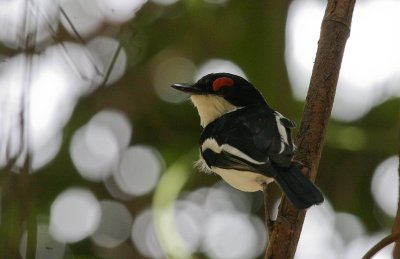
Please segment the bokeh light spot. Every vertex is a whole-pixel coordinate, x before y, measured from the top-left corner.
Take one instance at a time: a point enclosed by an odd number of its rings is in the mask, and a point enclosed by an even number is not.
[[[203,0],[207,3],[218,5],[223,5],[227,4],[229,0]]]
[[[375,170],[372,180],[371,187],[372,196],[379,207],[387,214],[393,217],[396,215],[397,207],[399,184],[398,177],[399,157],[393,156],[381,162]]]
[[[196,252],[199,248],[201,243],[202,237],[202,232],[204,224],[204,218],[206,215],[200,206],[189,201],[178,201],[175,205],[175,220],[177,229],[180,234],[185,245],[186,250],[191,254]]]
[[[56,198],[51,207],[50,222],[50,232],[57,241],[70,243],[79,241],[93,234],[97,228],[100,220],[101,210],[98,202],[94,195],[89,190],[75,188],[71,188],[63,192]]]
[[[62,0],[61,5],[67,17],[62,15],[60,20],[65,29],[73,36],[77,38],[82,37],[87,37],[94,33],[95,31],[99,29],[102,23],[102,16],[97,4],[98,0]],[[75,30],[80,34],[76,36]],[[70,21],[73,25],[71,27]]]
[[[153,78],[153,85],[158,96],[163,100],[169,102],[175,103],[183,101],[187,98],[187,94],[175,90],[170,87],[171,84],[177,83],[192,82],[196,67],[189,59],[182,57],[175,56],[164,60],[158,64],[155,70]]]
[[[110,128],[104,125],[96,124],[89,122],[87,126],[85,131],[84,140],[88,146],[89,150],[97,156],[101,157],[100,158],[113,160],[117,154],[118,150],[118,146],[116,138]],[[108,155],[111,153],[113,155]]]
[[[127,117],[122,113],[118,111],[109,109],[101,111],[94,116],[88,123],[77,130],[73,136],[70,147],[70,155],[75,166],[81,175],[88,180],[99,181],[106,179],[112,172],[116,164],[119,159],[120,151],[126,148],[129,144],[132,132],[132,127]]]
[[[22,154],[26,154],[28,147],[32,153],[46,151],[48,158],[40,160],[42,164],[38,165],[38,155],[33,154],[36,158],[34,170],[49,162],[59,152],[55,144],[52,149],[44,147],[59,137],[62,128],[71,116],[74,106],[81,95],[88,92],[90,83],[88,79],[94,76],[94,68],[87,55],[82,45],[65,42],[62,46],[58,45],[50,46],[40,53],[28,56],[23,54],[17,55],[0,64],[1,75],[0,80],[1,87],[0,94],[0,100],[1,110],[0,115],[2,128],[0,135],[1,141],[8,141],[7,145],[0,145],[0,161],[4,161],[4,153],[7,146],[10,157],[17,155],[23,143],[20,138],[21,133],[20,112],[25,109],[27,111],[25,120],[27,127],[27,140],[26,147]],[[24,155],[20,155],[17,165],[23,163]],[[79,63],[75,62],[79,56]],[[30,80],[28,85],[26,80]]]
[[[58,242],[50,235],[49,230],[49,226],[44,224],[38,224],[37,229],[37,237],[36,254],[35,258],[44,258],[59,259],[64,258],[64,254],[66,249],[65,243]],[[20,246],[20,253],[22,258],[26,258],[27,240],[28,235],[26,231],[22,235]]]
[[[101,213],[101,217],[100,221],[99,226],[96,231],[91,237],[91,238],[97,245],[108,248],[112,248],[117,246],[127,239],[130,236],[133,219],[129,211],[123,204],[113,201],[100,201]]]
[[[117,0],[119,1],[111,0],[100,0],[102,1],[97,1],[99,8],[103,15],[106,20],[113,22],[119,23],[127,21],[134,17],[135,13],[148,1],[146,0]]]
[[[104,126],[92,125],[90,127],[84,126],[79,129],[74,133],[70,146],[70,154],[73,162],[79,173],[86,179],[94,181],[101,181],[111,174],[114,163],[117,160],[119,152],[116,139],[110,130]]]
[[[121,46],[120,48],[119,42],[112,38],[108,37],[96,37],[87,44],[87,48],[89,49],[93,56],[96,64],[101,66],[101,70],[99,79],[102,84],[104,80],[108,80],[104,83],[107,85],[111,85],[121,78],[124,74],[126,69],[127,61],[127,56],[125,51]],[[115,59],[113,58],[117,55]]]
[[[239,66],[232,62],[228,60],[218,59],[211,59],[205,62],[200,66],[195,74],[195,81],[196,81],[207,74],[212,73],[224,72],[238,75],[246,79],[247,78],[245,74],[241,68]]]
[[[345,127],[338,133],[337,140],[342,148],[344,148],[348,150],[354,150],[354,151],[362,149],[365,145],[367,140],[367,137],[365,131],[359,128],[355,127]]]
[[[0,24],[4,25],[0,31],[0,41],[4,43],[7,46],[13,48],[25,48],[28,42],[31,47],[34,43],[37,48],[45,42],[49,41],[53,32],[57,30],[58,22],[58,1],[48,0],[34,0],[27,2],[24,0],[13,0],[11,1],[0,1]],[[29,36],[29,42],[27,39]]]
[[[120,188],[116,182],[114,177],[111,176],[111,177],[106,178],[103,183],[107,190],[110,195],[115,198],[119,200],[129,200],[133,198],[134,196],[125,192],[122,190]]]
[[[156,236],[155,231],[153,220],[153,216],[151,210],[145,210],[136,216],[132,229],[132,240],[135,246],[139,251],[143,255],[152,258],[164,258],[165,256]]]
[[[174,4],[180,0],[150,0],[151,2],[164,6],[166,6]]]
[[[131,124],[129,120],[125,114],[117,110],[110,109],[106,109],[99,112],[94,116],[92,118],[88,124],[92,125],[109,128],[112,133],[117,141],[118,147],[121,149],[125,149],[129,144],[131,138],[132,132],[132,128]]]
[[[335,218],[334,211],[328,200],[325,200],[323,204],[318,206],[312,207],[307,213],[300,238],[295,259],[313,259],[322,258],[333,259],[340,258],[340,253],[339,252],[343,250],[343,243],[340,235],[334,230]],[[316,247],[319,249],[312,249]]]
[[[376,233],[371,235],[365,236],[361,236],[352,241],[348,244],[347,248],[344,253],[340,258],[347,259],[362,258],[369,249],[374,246],[385,237],[390,233],[379,232],[381,233]],[[381,249],[378,253],[373,256],[373,259],[387,259],[392,258],[393,244],[389,244],[389,245]]]
[[[210,216],[204,230],[205,234],[204,244],[204,248],[211,258],[238,259],[255,257],[254,251],[260,251],[256,248],[258,236],[248,216],[240,213],[226,212],[218,212]]]
[[[211,213],[216,210],[239,211],[246,213],[250,212],[252,203],[251,194],[239,191],[240,190],[235,189],[227,184],[221,180],[211,188],[208,191],[204,203],[204,207],[207,211]]]
[[[340,74],[335,101],[332,112],[334,118],[343,121],[353,121],[365,115],[370,109],[394,95],[400,95],[398,84],[400,69],[400,48],[400,35],[392,33],[397,29],[396,24],[400,24],[400,2],[396,0],[381,1],[376,0],[360,1],[357,5],[357,10],[354,12],[350,37],[347,43]],[[288,73],[295,96],[300,99],[304,99],[306,95],[317,48],[321,22],[324,14],[325,2],[314,0],[294,0],[290,6],[287,21],[285,55]],[[366,53],[368,53],[368,62],[366,62]]]
[[[251,215],[251,209],[254,205],[254,200],[252,194],[247,194],[236,190],[221,181],[210,188],[202,188],[189,192],[185,192],[177,200],[172,208],[164,208],[160,211],[156,210],[157,230],[158,237],[167,253],[185,254],[187,257],[198,252],[205,253],[211,258],[255,258],[263,253],[267,239],[264,223],[257,217]],[[173,214],[173,220],[169,219],[171,214]],[[163,238],[169,238],[168,243]],[[176,232],[179,236],[174,236]],[[247,238],[243,242],[243,237]]]
[[[152,148],[145,146],[141,146],[133,146],[124,151],[122,154],[120,163],[115,173],[113,174],[117,184],[124,192],[134,195],[143,195],[151,191],[155,186],[159,178],[163,164],[159,154]]]
[[[48,53],[39,59],[42,61],[39,67],[34,76],[30,90],[30,108],[29,112],[30,116],[31,132],[31,141],[32,146],[40,146],[50,138],[48,137],[58,131],[51,129],[56,129],[63,125],[70,116],[70,108],[68,104],[68,100],[71,95],[71,89],[69,89],[69,84],[72,83],[64,69],[64,68],[51,61],[52,53]]]
[[[359,218],[349,213],[346,213],[342,212],[340,213],[336,213],[335,228],[340,234],[346,244],[365,234],[365,228]]]
[[[60,149],[62,144],[62,134],[60,133],[51,139],[46,143],[43,145],[38,147],[34,146],[34,148],[32,151],[32,168],[33,170],[37,170],[39,169],[51,161],[56,155]]]

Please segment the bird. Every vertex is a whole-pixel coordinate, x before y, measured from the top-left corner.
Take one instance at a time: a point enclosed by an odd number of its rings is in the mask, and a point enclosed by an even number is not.
[[[305,209],[323,202],[324,198],[319,188],[304,175],[293,160],[295,148],[290,131],[295,127],[295,123],[270,107],[259,90],[243,77],[229,73],[212,73],[204,76],[194,83],[177,83],[170,86],[173,88],[189,94],[191,101],[197,109],[200,119],[200,123],[203,128],[199,142],[200,159],[195,163],[199,169],[207,173],[212,172],[222,177],[223,180],[233,187],[241,191],[248,192],[266,191],[269,183],[276,182],[282,191],[296,209]]]

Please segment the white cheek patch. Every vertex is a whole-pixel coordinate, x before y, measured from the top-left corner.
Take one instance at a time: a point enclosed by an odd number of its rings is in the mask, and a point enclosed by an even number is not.
[[[236,109],[236,107],[228,102],[223,98],[219,96],[211,95],[192,95],[191,100],[194,105],[197,109],[200,117],[200,123],[202,127],[206,126],[211,122],[228,112],[230,112]]]

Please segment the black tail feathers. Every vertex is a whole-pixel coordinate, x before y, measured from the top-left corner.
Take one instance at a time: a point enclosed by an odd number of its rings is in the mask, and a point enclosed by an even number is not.
[[[304,209],[314,205],[322,203],[324,200],[323,196],[320,190],[301,172],[299,168],[292,164],[289,168],[285,168],[275,167],[277,171],[276,175],[274,178],[288,198],[296,208],[300,209]]]

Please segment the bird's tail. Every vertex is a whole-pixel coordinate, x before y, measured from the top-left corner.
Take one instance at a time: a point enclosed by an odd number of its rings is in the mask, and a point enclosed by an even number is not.
[[[323,196],[320,190],[302,173],[298,167],[292,164],[289,168],[274,167],[278,172],[274,178],[288,198],[296,208],[300,209],[304,209],[314,205],[322,203],[324,200]]]

